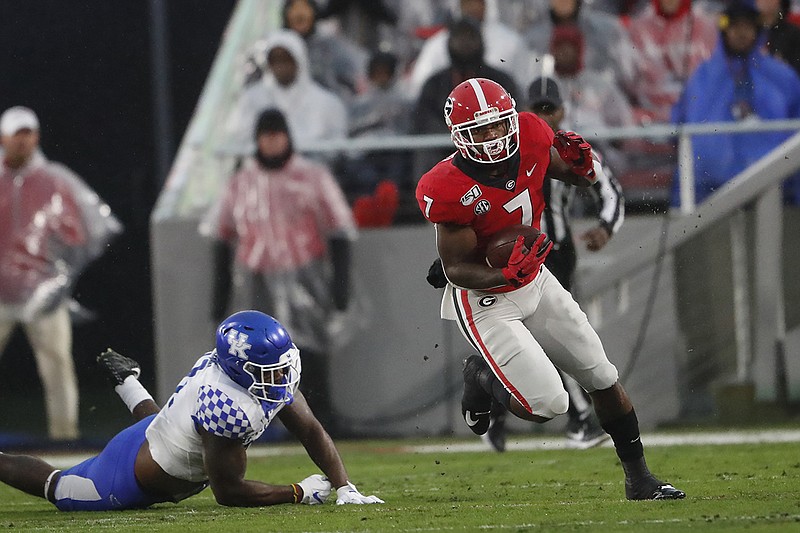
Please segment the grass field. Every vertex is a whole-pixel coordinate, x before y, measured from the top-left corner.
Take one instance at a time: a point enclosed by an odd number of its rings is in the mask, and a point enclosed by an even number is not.
[[[44,501],[0,485],[0,530],[23,531],[188,531],[192,533],[231,531],[317,532],[352,531],[603,531],[800,531],[800,442],[746,444],[647,446],[648,463],[657,475],[688,492],[686,500],[663,502],[629,502],[624,499],[622,474],[612,449],[606,447],[583,451],[564,449],[514,449],[502,454],[486,451],[458,451],[477,441],[429,439],[422,442],[398,441],[341,442],[339,446],[353,480],[365,494],[378,494],[387,504],[370,506],[336,506],[331,502],[317,506],[288,505],[254,509],[225,508],[217,505],[210,490],[176,505],[162,504],[147,510],[99,513],[60,513]],[[253,448],[247,477],[279,483],[296,482],[317,470],[297,446]]]

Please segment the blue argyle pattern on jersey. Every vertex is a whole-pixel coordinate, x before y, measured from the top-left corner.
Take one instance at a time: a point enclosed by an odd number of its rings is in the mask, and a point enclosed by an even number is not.
[[[252,430],[251,425],[244,411],[226,394],[217,389],[203,384],[199,390],[196,413],[192,417],[196,424],[214,435],[237,440],[244,439]]]

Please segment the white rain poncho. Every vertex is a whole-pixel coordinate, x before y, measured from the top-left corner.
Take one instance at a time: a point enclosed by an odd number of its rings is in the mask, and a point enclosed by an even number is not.
[[[100,256],[111,239],[122,231],[122,226],[106,203],[74,173],[64,166],[47,160],[41,153],[36,153],[27,165],[18,169],[0,166],[0,309],[0,318],[28,322],[39,314],[53,309],[69,296],[73,286],[84,269],[91,261]]]
[[[228,182],[219,200],[199,227],[202,234],[229,243],[233,250],[234,264],[232,307],[236,309],[256,308],[272,315],[290,331],[296,345],[319,350],[328,346],[332,314],[332,272],[327,243],[332,236],[353,240],[358,235],[352,214],[340,188],[326,167],[294,154],[283,168],[272,170],[262,169],[253,158],[248,158],[239,171]],[[350,304],[348,316],[355,311]]]

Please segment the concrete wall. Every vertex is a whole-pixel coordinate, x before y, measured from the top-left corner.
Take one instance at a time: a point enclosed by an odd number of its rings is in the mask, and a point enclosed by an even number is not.
[[[361,318],[360,324],[332,354],[330,372],[334,407],[347,434],[365,436],[421,436],[468,432],[460,419],[461,361],[471,351],[453,323],[439,320],[440,291],[430,288],[424,278],[435,255],[434,232],[427,224],[363,231],[354,248],[354,296]],[[726,348],[716,355],[724,361],[718,372],[705,376],[697,376],[698,360],[688,349],[676,317],[675,278],[672,257],[666,257],[656,273],[656,266],[646,269],[597,300],[581,302],[601,336],[610,360],[618,366],[644,429],[694,415],[712,415],[720,407],[714,404],[715,387],[730,378],[730,352]],[[215,324],[210,319],[210,244],[197,234],[197,220],[176,220],[160,223],[152,228],[158,400],[164,401],[197,357],[212,347]],[[797,212],[787,217],[786,257],[787,313],[790,329],[786,352],[790,393],[796,402],[800,381],[797,347],[797,286],[791,268],[799,268],[793,230],[798,224]],[[602,253],[580,253],[579,279],[602,267],[608,257],[662,222],[658,217],[631,217]],[[731,338],[731,320],[718,320],[718,314],[727,315],[722,297],[719,312],[693,318],[697,330],[707,329],[708,337]],[[714,278],[714,291],[725,293],[725,276],[713,273],[727,269],[724,264],[707,263],[696,255],[697,265],[708,274],[695,280],[701,288]],[[708,257],[725,256],[726,240],[710,237],[698,241]],[[512,428],[527,431],[559,431],[562,419],[535,430],[526,424],[512,424]],[[690,288],[687,302],[702,293]],[[578,220],[576,235],[588,223]]]

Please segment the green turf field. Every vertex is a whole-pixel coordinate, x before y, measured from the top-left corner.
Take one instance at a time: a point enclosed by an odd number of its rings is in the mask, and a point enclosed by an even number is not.
[[[0,531],[185,531],[189,532],[254,531],[296,532],[307,531],[603,531],[800,531],[800,443],[652,446],[647,449],[649,466],[659,476],[688,492],[686,500],[663,502],[629,502],[624,499],[622,475],[612,449],[600,448],[584,451],[563,449],[513,450],[500,454],[488,451],[458,452],[458,445],[476,440],[443,441],[431,439],[423,442],[395,441],[342,442],[339,446],[353,480],[365,494],[378,494],[387,504],[370,506],[336,506],[332,502],[317,506],[289,505],[255,509],[224,508],[215,503],[210,489],[179,504],[162,504],[148,510],[98,513],[60,513],[44,501],[0,485]],[[298,447],[281,445],[282,456],[270,456],[270,449],[254,449],[247,477],[281,483],[295,482],[317,471]],[[425,452],[409,447],[413,444],[426,444]]]

